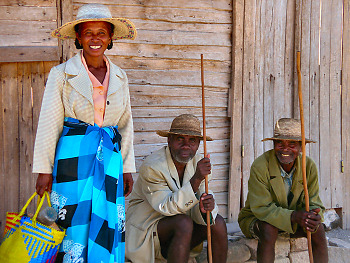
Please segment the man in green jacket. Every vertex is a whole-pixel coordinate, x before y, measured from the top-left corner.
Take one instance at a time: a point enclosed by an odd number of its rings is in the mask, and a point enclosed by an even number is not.
[[[274,149],[267,151],[256,159],[251,166],[250,176],[248,184],[248,193],[245,206],[240,212],[238,220],[242,232],[249,238],[254,238],[258,239],[257,257],[257,262],[274,262],[275,256],[275,244],[279,232],[287,232],[291,234],[291,237],[297,237],[306,236],[306,230],[312,232],[312,243],[314,262],[328,262],[328,253],[325,232],[322,222],[322,215],[324,207],[319,196],[318,174],[316,165],[312,159],[308,157],[306,159],[306,173],[310,203],[310,212],[305,211],[305,205],[300,150],[301,152],[301,126],[299,120],[288,118],[283,118],[277,121],[274,131],[274,137],[262,140],[273,140],[274,145]],[[306,139],[307,144],[314,141]]]

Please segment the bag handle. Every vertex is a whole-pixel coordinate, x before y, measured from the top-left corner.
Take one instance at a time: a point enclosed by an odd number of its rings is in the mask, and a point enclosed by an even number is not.
[[[50,198],[48,193],[49,192],[45,191],[43,197],[38,200],[38,203],[36,211],[32,219],[33,221],[34,222],[35,222],[39,212],[42,206],[46,196],[47,200],[48,203],[50,207],[51,205]],[[28,200],[20,212],[17,216],[19,218],[23,216],[24,214],[24,213],[31,202],[37,194],[37,192],[35,192]]]

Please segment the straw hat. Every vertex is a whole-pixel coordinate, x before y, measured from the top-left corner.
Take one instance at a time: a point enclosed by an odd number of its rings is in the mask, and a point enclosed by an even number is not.
[[[195,136],[201,138],[199,139],[203,139],[203,135],[202,137],[201,132],[200,122],[198,118],[191,114],[184,114],[177,116],[172,122],[171,127],[169,131],[156,131],[157,134],[163,137],[167,137],[171,134],[184,135]],[[206,136],[206,140],[210,141],[214,140],[208,136]]]
[[[74,26],[80,23],[92,21],[103,21],[108,22],[114,25],[114,34],[111,40],[126,39],[135,39],[137,34],[136,28],[132,22],[127,19],[123,18],[113,18],[107,6],[100,4],[86,4],[79,8],[76,20],[69,22],[51,32],[51,35],[60,39],[76,39],[76,33],[74,29]]]
[[[289,118],[281,118],[276,122],[274,130],[274,136],[271,138],[266,138],[261,141],[274,140],[287,140],[298,141],[302,141],[301,130],[301,125],[300,120]],[[316,142],[309,139],[305,139],[306,144],[307,143],[314,143]]]

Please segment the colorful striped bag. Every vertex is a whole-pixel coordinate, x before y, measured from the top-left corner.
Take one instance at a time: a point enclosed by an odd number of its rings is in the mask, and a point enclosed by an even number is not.
[[[43,198],[41,198],[36,211],[32,219],[24,214],[26,209],[37,193],[33,194],[22,209],[20,213],[7,213],[4,239],[0,247],[0,262],[15,263],[28,263],[26,262],[36,263],[43,262],[48,263],[55,262],[56,256],[60,245],[65,235],[65,230],[61,229],[57,230],[39,223],[36,219],[46,197],[50,207],[51,205],[49,195],[46,191]]]

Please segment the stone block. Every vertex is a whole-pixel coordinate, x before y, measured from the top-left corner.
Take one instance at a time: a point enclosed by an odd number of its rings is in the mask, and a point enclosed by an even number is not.
[[[250,259],[251,256],[249,248],[245,245],[237,242],[229,242],[228,245],[227,263],[241,263],[245,262]],[[206,249],[203,249],[199,256],[196,257],[196,263],[207,263],[207,254]]]
[[[328,241],[330,246],[334,246],[339,247],[346,248],[350,249],[350,243],[337,238],[329,238]]]
[[[342,263],[349,262],[350,260],[350,249],[346,248],[336,247],[328,247],[328,250],[329,262],[334,263]]]
[[[325,227],[325,230],[328,231],[332,229],[334,229],[340,226],[341,224],[341,219],[334,209],[329,209],[325,211],[323,217],[324,215],[324,221],[323,223]]]
[[[308,249],[308,245],[307,238],[303,237],[301,238],[291,238],[290,241],[290,252],[294,252],[307,251]]]
[[[275,246],[275,258],[283,258],[288,257],[290,250],[290,245],[289,238],[287,237],[282,236],[278,236]],[[257,247],[258,241],[254,239],[250,239],[244,238],[240,240],[237,242],[247,245],[250,251],[252,260],[256,260],[257,258]]]
[[[300,251],[298,252],[294,252],[290,253],[289,258],[291,263],[302,263],[309,262],[309,258],[308,251]]]

